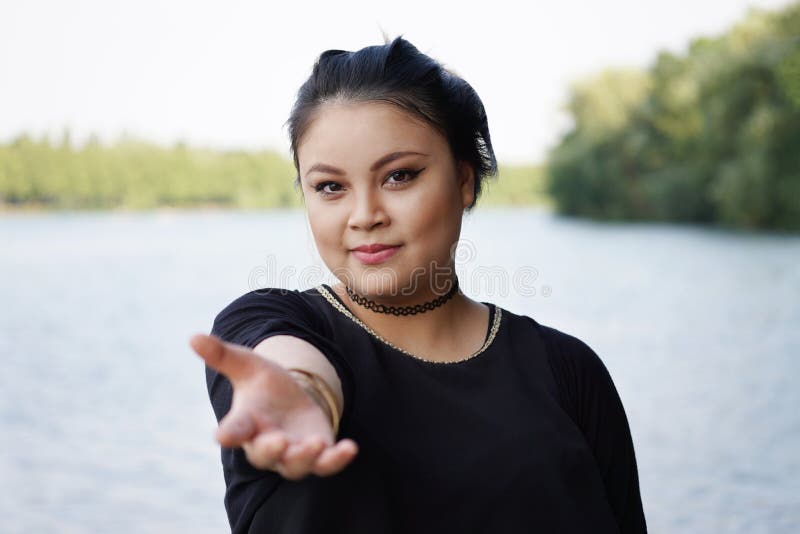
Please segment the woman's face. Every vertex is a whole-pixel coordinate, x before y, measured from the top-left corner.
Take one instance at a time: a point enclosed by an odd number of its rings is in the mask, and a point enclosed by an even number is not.
[[[321,258],[336,277],[359,293],[368,297],[381,296],[399,303],[418,300],[420,295],[440,294],[449,288],[448,281],[454,274],[451,250],[458,241],[463,211],[473,200],[473,172],[469,165],[455,162],[446,139],[437,131],[392,104],[370,102],[366,103],[326,103],[319,108],[297,149],[301,185],[311,229]],[[390,248],[377,252],[356,248],[387,244]]]

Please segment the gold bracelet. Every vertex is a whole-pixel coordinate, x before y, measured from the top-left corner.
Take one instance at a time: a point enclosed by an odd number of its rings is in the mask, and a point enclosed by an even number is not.
[[[304,378],[309,384],[322,398],[329,409],[334,438],[338,434],[338,430],[340,421],[340,416],[332,389],[323,378],[316,374],[303,369],[291,368],[287,370],[290,374],[295,373]]]

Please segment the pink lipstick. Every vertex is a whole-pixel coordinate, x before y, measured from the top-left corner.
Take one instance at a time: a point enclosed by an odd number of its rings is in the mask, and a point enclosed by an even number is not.
[[[372,265],[384,262],[395,254],[399,250],[400,246],[398,245],[379,244],[363,245],[352,249],[353,254],[363,263],[368,265]]]

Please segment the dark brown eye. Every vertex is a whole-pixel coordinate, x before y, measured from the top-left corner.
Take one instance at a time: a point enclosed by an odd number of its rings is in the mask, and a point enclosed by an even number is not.
[[[412,180],[418,176],[425,168],[417,170],[405,169],[401,169],[394,171],[387,176],[386,181],[391,184],[400,184],[408,182]]]
[[[314,186],[315,191],[323,195],[324,196],[331,195],[341,190],[342,185],[335,182],[322,182]],[[329,187],[329,189],[325,189]]]

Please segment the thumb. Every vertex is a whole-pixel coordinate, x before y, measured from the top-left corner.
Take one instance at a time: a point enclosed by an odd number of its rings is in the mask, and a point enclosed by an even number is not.
[[[249,348],[243,346],[225,342],[213,335],[195,334],[190,339],[189,344],[208,366],[223,374],[231,380],[235,381],[250,375],[259,359]]]

